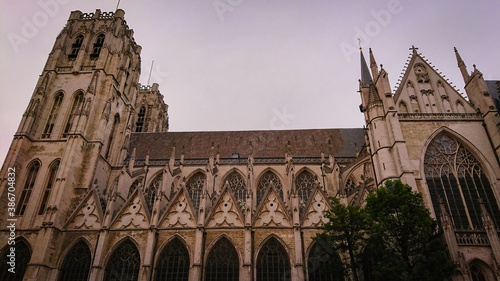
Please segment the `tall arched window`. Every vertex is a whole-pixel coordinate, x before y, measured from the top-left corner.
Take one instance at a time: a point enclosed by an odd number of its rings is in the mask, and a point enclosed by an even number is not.
[[[91,264],[91,251],[87,245],[84,241],[80,241],[75,244],[67,254],[65,258],[61,268],[61,272],[59,276],[59,280],[62,281],[70,280],[73,281],[87,281],[89,277]]]
[[[455,228],[460,229],[482,229],[481,210],[479,200],[483,200],[485,206],[492,218],[496,226],[500,226],[500,213],[497,202],[489,181],[480,164],[473,154],[454,137],[444,132],[440,132],[429,145],[426,152],[424,162],[424,167],[427,183],[436,215],[439,217],[441,211],[439,201],[441,199],[449,215],[451,215]]]
[[[54,103],[52,107],[52,108],[42,135],[42,138],[50,138],[51,133],[53,130],[54,125],[59,111],[60,106],[64,97],[64,93],[60,93],[55,96],[55,98]]]
[[[280,243],[273,237],[264,244],[259,252],[256,265],[257,277],[257,281],[291,281],[291,269],[290,264],[289,257],[286,251]]]
[[[226,178],[224,182],[225,185],[226,181],[229,185],[234,195],[241,210],[245,210],[246,197],[247,191],[245,182],[243,178],[238,172],[234,171],[233,170]]]
[[[308,273],[309,281],[344,281],[344,269],[341,261],[339,256],[333,249],[329,244],[325,247],[319,243],[321,243],[319,239],[313,246],[310,251],[308,258],[307,269]],[[326,249],[331,249],[331,252]]]
[[[120,122],[120,118],[118,114],[116,114],[114,118],[114,120],[110,134],[108,140],[105,156],[106,159],[108,159],[110,154],[114,138],[118,126]]]
[[[51,164],[49,168],[49,174],[48,178],[43,195],[40,207],[38,214],[41,215],[45,212],[46,205],[50,195],[53,186],[55,182],[57,171],[59,167],[60,162],[61,161],[57,160]]]
[[[84,39],[83,35],[78,35],[75,41],[76,42],[72,44],[71,48],[71,52],[68,56],[69,59],[74,59],[76,58],[81,47]]]
[[[142,106],[138,114],[138,118],[136,124],[136,132],[142,132],[143,128],[146,111],[146,107],[144,106]]]
[[[194,206],[197,210],[199,209],[201,196],[206,179],[206,177],[203,173],[199,172],[198,172],[190,178],[186,184],[186,187]]]
[[[150,212],[151,211],[155,201],[157,192],[160,188],[161,190],[162,180],[162,175],[160,175],[156,177],[150,185],[148,189],[146,190],[145,195]]]
[[[96,39],[95,43],[93,45],[93,50],[91,54],[90,55],[91,58],[98,58],[102,49],[105,37],[105,35],[103,34],[99,34]]]
[[[295,181],[295,186],[298,197],[299,203],[300,214],[302,214],[303,209],[304,209],[312,190],[315,185],[315,177],[308,171],[303,170],[296,178]]]
[[[140,256],[139,252],[133,242],[127,239],[118,246],[110,258],[106,266],[105,270],[105,274],[104,281],[110,281],[121,280],[134,281],[138,280],[138,278],[140,267]]]
[[[481,270],[477,265],[474,264],[470,266],[470,270],[471,276],[473,281],[485,281],[487,280],[484,274]]]
[[[174,238],[171,242],[168,243],[159,256],[156,268],[155,277],[154,281],[161,281],[165,280],[174,281],[187,281],[188,279],[190,264],[189,254],[185,246],[178,238]]]
[[[276,188],[281,198],[282,199],[283,199],[283,195],[282,184],[280,180],[276,174],[271,171],[266,171],[262,176],[259,181],[257,188],[257,204],[259,204],[267,189],[271,183],[272,182]]]
[[[84,95],[83,93],[79,93],[75,98],[66,126],[63,134],[63,138],[67,137],[73,125],[74,120],[75,122],[75,117],[81,113],[83,109],[85,101]]]
[[[18,202],[16,213],[18,215],[23,215],[27,207],[37,176],[38,172],[40,168],[40,162],[38,161],[34,161],[28,166],[27,171],[27,175],[26,179],[20,198]]]
[[[15,249],[16,260],[15,263],[15,273],[12,273],[7,270],[11,267],[6,263],[11,259],[7,257],[8,252],[11,246],[6,247],[6,251],[1,254],[0,261],[0,280],[5,281],[22,281],[28,264],[31,258],[31,252],[27,244],[22,240],[16,240]]]
[[[208,256],[206,264],[206,272],[205,281],[219,281],[217,280],[234,281],[239,280],[239,259],[236,250],[233,245],[228,239],[224,237],[217,241],[213,248],[211,250]]]

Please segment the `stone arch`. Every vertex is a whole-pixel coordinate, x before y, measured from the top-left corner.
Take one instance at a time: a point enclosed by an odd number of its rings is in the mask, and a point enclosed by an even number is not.
[[[147,185],[143,187],[145,199],[150,211],[152,210],[156,197],[157,192],[162,189],[163,181],[163,170],[160,170],[160,171],[153,175],[153,176]]]
[[[290,254],[290,250],[284,242],[275,234],[271,234],[262,241],[257,248],[255,252],[255,263],[254,272],[256,281],[267,280],[263,278],[259,278],[259,275],[264,275],[262,273],[271,268],[275,271],[271,274],[279,276],[275,280],[291,281],[291,272],[293,264],[291,255]],[[280,247],[285,252],[278,253],[278,259],[279,255],[286,255],[285,259],[280,261],[278,260],[278,264],[272,264],[269,266],[265,260],[260,261],[259,258],[265,258],[264,256],[260,256],[266,253],[262,251],[268,250],[263,247],[269,246],[277,247],[278,252]],[[258,265],[262,264],[264,268]],[[274,259],[271,261],[275,261]],[[278,268],[278,270],[275,269]]]
[[[301,216],[312,192],[317,184],[318,180],[318,176],[310,168],[304,167],[297,172],[293,180],[293,186],[298,197],[299,203],[299,213]]]
[[[207,247],[205,251],[205,265],[204,280],[208,281],[213,280],[220,280],[220,278],[228,278],[226,280],[239,280],[239,276],[243,263],[241,252],[238,249],[237,245],[226,233],[222,233],[213,240]],[[237,263],[232,262],[236,256]],[[222,276],[218,273],[220,271],[224,272]],[[218,261],[220,261],[221,265]]]
[[[469,269],[471,276],[471,280],[474,281],[480,281],[495,280],[495,275],[491,268],[488,264],[481,260],[476,258],[469,262]]]
[[[50,136],[57,120],[58,114],[61,108],[62,103],[64,99],[65,94],[63,90],[58,90],[58,91],[54,93],[52,106],[44,128],[42,134],[42,138],[50,138]]]
[[[229,185],[230,189],[234,196],[237,201],[238,206],[241,210],[245,210],[247,191],[248,191],[248,187],[246,178],[241,171],[236,168],[233,168],[227,172],[224,176],[221,182],[220,187],[220,192],[221,192],[227,181]]]
[[[59,272],[58,275],[58,280],[62,280],[87,281],[90,274],[91,265],[92,259],[92,248],[90,243],[87,239],[82,236],[75,240],[70,243],[63,251],[60,256],[58,263]]]
[[[457,113],[466,113],[465,108],[461,101],[459,99],[458,101],[457,99],[456,104]]]
[[[267,188],[268,190],[268,185],[264,184],[270,179],[271,176],[267,176],[273,174],[274,174],[275,179],[279,180],[278,181],[273,183],[276,188],[276,189],[281,197],[281,201],[282,200],[284,199],[283,194],[283,188],[284,182],[279,173],[275,170],[269,167],[265,169],[261,172],[257,178],[255,190],[256,198],[256,205],[259,205],[263,198],[262,198],[266,192]],[[263,181],[262,183],[260,182]]]
[[[190,250],[184,238],[177,234],[175,234],[167,240],[157,251],[155,261],[157,261],[153,270],[154,280],[166,280],[181,281],[188,280],[189,273],[189,269],[192,263],[191,259]]]
[[[495,191],[495,183],[490,179],[495,178],[493,170],[484,156],[475,146],[457,132],[445,127],[441,127],[428,137],[422,149],[420,163],[421,175],[428,191],[424,196],[433,208],[429,208],[439,222],[440,206],[439,200],[441,200],[457,228],[479,227],[482,223],[479,199],[483,199],[486,207],[496,225],[500,224],[500,213],[498,201],[499,196]],[[452,164],[448,158],[455,154]]]
[[[399,113],[409,113],[408,106],[407,107],[406,102],[402,101],[400,101],[399,106]]]
[[[139,244],[135,239],[127,235],[121,239],[111,247],[105,260],[104,273],[104,281],[108,281],[115,280],[114,278],[118,277],[118,281],[124,278],[131,281],[138,281],[142,260]],[[125,274],[127,276],[123,276],[124,272],[118,272],[115,267],[119,266],[120,260],[119,261],[120,255],[124,254],[117,251],[124,249],[125,250],[130,250],[128,254],[132,255],[130,260],[136,264],[132,264],[133,268],[131,273],[129,269]],[[134,258],[133,255],[138,255]],[[115,263],[117,264],[110,264]]]
[[[204,173],[201,169],[197,169],[191,173],[187,179],[185,183],[186,185],[186,189],[195,208],[197,211],[200,207],[201,201],[201,197],[204,189],[206,188],[207,182],[207,176],[205,172]]]
[[[40,200],[38,215],[42,215],[45,211],[46,206],[50,197],[51,192],[53,187],[56,180],[56,176],[59,168],[60,162],[61,162],[59,158],[53,161],[52,161],[49,167],[48,175],[46,177],[45,182],[43,186],[42,196]]]
[[[23,176],[23,188],[21,189],[19,188],[20,192],[21,192],[17,203],[16,212],[17,215],[24,215],[26,210],[32,193],[34,188],[37,181],[37,179],[39,183],[38,175],[42,167],[42,162],[37,158],[29,162],[27,166],[26,171]]]
[[[318,244],[323,243],[327,243],[320,240],[316,240],[311,242],[305,254],[306,262],[305,260],[307,280],[311,281],[315,281],[319,280],[324,281],[343,281],[344,271],[341,255],[331,247],[327,246],[323,247]],[[332,258],[336,260],[334,260],[335,267],[332,267]],[[333,253],[327,250],[330,249]]]
[[[7,263],[8,259],[7,254],[10,249],[13,245],[7,245],[1,249],[0,254],[0,280],[5,281],[13,281],[22,280],[24,276],[27,266],[30,262],[33,251],[31,246],[29,242],[26,238],[21,236],[15,239],[16,258],[15,273],[13,274],[7,270],[11,267]]]

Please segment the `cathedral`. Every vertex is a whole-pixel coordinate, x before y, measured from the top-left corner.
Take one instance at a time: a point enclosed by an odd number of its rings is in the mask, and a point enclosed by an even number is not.
[[[133,30],[126,24],[124,10],[112,12],[71,12],[67,23],[57,37],[14,137],[0,174],[0,280],[48,281],[55,280],[191,280],[287,280],[292,281],[349,280],[330,273],[326,264],[344,259],[343,253],[327,253],[314,238],[326,219],[322,214],[331,207],[329,197],[337,197],[343,204],[362,205],[366,196],[388,179],[399,179],[421,193],[431,214],[438,222],[456,267],[453,280],[475,281],[500,279],[500,120],[498,108],[499,82],[485,81],[479,69],[469,71],[455,48],[457,62],[464,81],[466,97],[461,95],[413,48],[400,85],[392,92],[387,72],[376,64],[374,53],[370,50],[368,63],[360,51],[361,71],[359,80],[360,108],[366,123],[365,128],[288,130],[187,132],[169,132],[168,108],[156,82],[152,86],[139,84],[141,47],[135,42]],[[369,273],[360,279],[370,281]]]

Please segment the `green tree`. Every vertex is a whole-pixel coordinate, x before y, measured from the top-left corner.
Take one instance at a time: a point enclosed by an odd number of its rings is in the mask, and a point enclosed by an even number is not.
[[[335,198],[331,198],[332,204],[332,208],[325,213],[325,216],[329,221],[320,228],[324,231],[318,234],[316,239],[323,242],[322,245],[328,245],[331,247],[330,252],[340,251],[342,253],[347,253],[349,257],[349,263],[343,266],[350,270],[355,281],[359,281],[358,274],[360,271],[360,264],[358,256],[361,248],[364,244],[367,236],[366,232],[369,228],[369,217],[364,208],[360,206],[346,206],[342,204]],[[343,275],[349,272],[338,268],[338,265],[331,266],[338,271],[342,271]]]
[[[370,233],[370,242],[366,250],[373,253],[378,259],[373,261],[372,277],[376,280],[437,280],[442,281],[450,276],[454,267],[445,244],[439,236],[437,222],[430,215],[429,211],[425,206],[421,194],[412,191],[411,187],[399,181],[387,181],[385,185],[377,189],[375,193],[368,195],[366,209],[373,223]]]

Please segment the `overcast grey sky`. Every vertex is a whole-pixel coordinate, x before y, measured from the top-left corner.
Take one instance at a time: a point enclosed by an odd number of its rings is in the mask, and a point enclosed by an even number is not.
[[[413,45],[457,86],[462,94],[464,85],[456,63],[453,47],[457,46],[470,71],[475,63],[487,80],[500,79],[500,1],[408,1],[386,0],[382,1],[214,0],[140,1],[122,0],[119,7],[125,11],[125,18],[130,28],[134,29],[136,42],[143,47],[141,84],[147,84],[151,61],[155,61],[150,83],[158,82],[169,108],[171,131],[195,131],[363,127],[363,115],[359,111],[360,98],[357,92],[360,72],[356,38],[360,37],[367,56],[369,46],[373,49],[378,64],[384,64],[394,88]],[[117,1],[89,0],[23,0],[13,1],[1,0],[0,40],[0,158],[2,163],[56,37],[64,26],[71,11],[93,12],[98,8],[104,11],[115,11]]]

